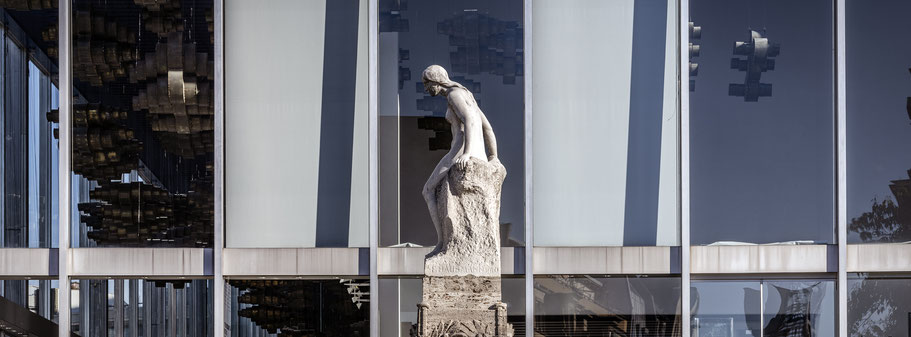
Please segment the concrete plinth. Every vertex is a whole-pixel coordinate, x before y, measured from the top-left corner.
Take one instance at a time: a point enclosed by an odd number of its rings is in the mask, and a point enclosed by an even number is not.
[[[418,322],[412,330],[411,337],[474,337],[513,336],[512,326],[506,322],[507,317],[506,304],[502,303],[501,286],[501,281],[499,277],[452,276],[448,277],[423,277],[422,303],[418,304]]]

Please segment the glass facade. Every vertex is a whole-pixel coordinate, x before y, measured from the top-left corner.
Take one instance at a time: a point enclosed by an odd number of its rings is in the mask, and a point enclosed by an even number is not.
[[[689,9],[692,26],[701,28],[697,38],[692,39],[699,53],[690,61],[698,64],[697,74],[691,73],[690,116],[691,241],[694,245],[725,244],[740,242],[758,244],[792,242],[821,244],[835,242],[835,171],[834,21],[834,3],[830,0],[802,1],[798,3],[755,1],[691,0]]]
[[[214,206],[213,189],[214,118],[213,93],[214,73],[212,28],[206,18],[212,17],[213,1],[183,2],[116,2],[99,4],[93,1],[73,0],[72,7],[72,65],[74,104],[71,109],[72,129],[73,215],[71,233],[73,247],[212,247]]]
[[[546,336],[681,336],[680,307],[680,278],[671,276],[650,276],[644,275],[624,276],[570,275],[560,276],[536,276],[534,281],[535,295],[535,335]]]
[[[369,336],[369,280],[351,279],[333,279],[329,280],[232,280],[228,282],[230,295],[229,312],[232,337],[274,336]]]
[[[850,336],[902,336],[911,335],[911,295],[907,290],[911,283],[911,279],[903,276],[880,274],[857,273],[849,275],[848,282],[848,327]]]
[[[266,2],[247,0],[0,0],[0,285],[0,336],[210,336],[214,337],[315,336],[403,337],[414,335],[425,297],[424,257],[438,241],[424,194],[425,182],[463,132],[445,119],[451,103],[426,91],[422,70],[436,63],[471,94],[496,135],[497,157],[507,169],[499,211],[500,275],[501,300],[515,336],[707,337],[786,336],[910,336],[909,217],[909,157],[901,155],[911,115],[911,49],[902,43],[908,1],[812,0],[793,2],[698,0],[462,0],[278,0]]]
[[[499,159],[507,169],[507,176],[502,187],[500,214],[502,246],[524,246],[524,130],[523,1],[509,0],[493,2],[476,0],[455,2],[443,0],[419,1],[379,0],[378,70],[378,116],[379,222],[381,246],[435,246],[436,234],[428,210],[421,192],[425,183],[437,164],[451,149],[453,135],[445,116],[448,108],[446,98],[425,92],[421,76],[427,66],[437,64],[446,69],[451,79],[470,90],[495,132]]]
[[[70,285],[72,301],[71,308],[71,331],[81,336],[174,336],[199,337],[213,336],[212,316],[213,312],[212,280],[158,280],[154,281],[137,279],[92,279],[88,280],[73,280]]]
[[[693,337],[710,336],[836,336],[836,322],[834,281],[828,280],[724,280],[722,281],[694,281],[691,288],[692,316],[691,328]]]
[[[908,60],[911,56],[911,47],[905,44],[898,44],[887,52],[881,52],[873,47],[899,39],[900,32],[911,29],[911,23],[901,18],[899,14],[911,10],[911,4],[900,1],[880,1],[875,4],[853,0],[846,2],[846,39],[851,45],[846,56],[848,105],[847,114],[848,180],[848,242],[853,243],[882,243],[911,241],[911,214],[909,210],[911,158],[901,154],[902,145],[911,140],[911,98],[907,98],[911,89],[911,81],[908,77]]]

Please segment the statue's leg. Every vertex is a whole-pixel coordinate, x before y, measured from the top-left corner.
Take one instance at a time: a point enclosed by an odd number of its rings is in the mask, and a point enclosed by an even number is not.
[[[445,159],[439,163],[423,187],[422,194],[428,207],[429,212],[437,234],[437,247],[442,243],[442,234],[441,221],[437,206],[436,195],[436,190],[438,186],[447,173],[449,166],[444,164]]]

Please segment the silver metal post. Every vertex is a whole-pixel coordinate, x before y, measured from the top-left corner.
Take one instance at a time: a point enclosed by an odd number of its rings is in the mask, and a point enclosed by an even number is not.
[[[71,114],[73,97],[72,82],[72,59],[71,18],[72,6],[71,0],[59,0],[58,9],[58,37],[59,77],[58,83],[59,91],[59,159],[58,174],[59,184],[58,203],[59,207],[58,252],[58,333],[59,337],[68,337],[70,333],[70,289],[68,273],[70,238],[71,195],[72,189],[71,171],[72,163],[72,136],[71,131],[72,123]]]
[[[524,62],[524,102],[525,110],[524,119],[525,123],[524,132],[525,198],[525,313],[525,337],[534,337],[534,267],[533,263],[534,249],[534,225],[533,170],[533,101],[532,97],[533,81],[533,41],[532,37],[533,27],[533,0],[525,0],[524,5],[524,34],[523,38]]]
[[[378,0],[369,0],[368,9],[369,13],[368,30],[369,39],[368,82],[368,103],[369,107],[368,114],[369,166],[369,261],[370,277],[369,298],[370,318],[369,329],[371,337],[379,337],[379,284],[377,264],[377,257],[379,240],[378,215],[378,143],[379,139],[378,96],[378,36],[379,32],[378,13]]]
[[[224,0],[214,0],[214,59],[215,67],[214,96],[215,130],[214,134],[215,170],[214,188],[215,208],[213,251],[213,315],[214,337],[225,337],[225,283],[222,266],[224,241],[224,165],[225,161],[224,132],[225,111],[224,102],[224,19]]]
[[[837,103],[836,118],[837,136],[837,184],[837,231],[838,253],[838,274],[837,278],[838,304],[838,336],[843,337],[848,337],[847,324],[847,274],[846,270],[847,248],[847,222],[846,145],[846,68],[845,59],[846,55],[845,6],[846,0],[836,0],[836,33],[837,39],[836,46],[837,50],[835,59],[836,63],[837,89],[836,93]]]
[[[690,134],[689,81],[689,0],[678,0],[678,26],[679,42],[678,57],[679,61],[678,70],[678,95],[680,123],[679,142],[680,184],[679,205],[681,251],[680,255],[681,277],[681,307],[682,337],[691,337],[691,298],[690,249],[691,245],[690,238]]]

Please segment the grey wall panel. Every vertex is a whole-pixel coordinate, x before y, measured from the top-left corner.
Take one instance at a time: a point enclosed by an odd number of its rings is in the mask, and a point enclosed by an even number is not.
[[[360,253],[364,249],[354,248],[225,248],[223,258],[223,269],[225,277],[231,277],[235,278],[269,276],[274,277],[311,276],[343,276],[368,275],[369,271],[362,268],[362,264],[369,263],[367,254]]]
[[[679,270],[679,266],[673,265],[680,262],[672,258],[672,252],[676,253],[672,247],[535,247],[534,252],[534,274],[670,274],[672,270]]]
[[[163,277],[176,276],[199,277],[205,276],[205,249],[201,248],[75,248],[70,250],[71,254],[68,262],[69,276],[74,277]]]
[[[48,249],[28,248],[2,248],[0,251],[0,277],[30,277],[49,276],[49,259],[52,251]]]
[[[858,244],[856,245],[847,245],[846,272],[850,273],[861,272],[904,272],[911,271],[911,245],[905,244]]]
[[[748,273],[824,273],[829,272],[829,254],[834,253],[825,245],[747,245],[743,246],[691,246],[691,274],[725,274]]]

